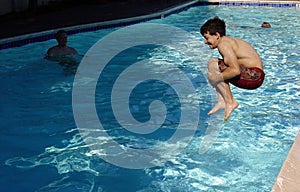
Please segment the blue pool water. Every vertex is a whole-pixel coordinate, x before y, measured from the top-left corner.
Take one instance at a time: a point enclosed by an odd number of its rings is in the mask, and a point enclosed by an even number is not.
[[[202,191],[221,192],[266,192],[271,190],[277,175],[299,129],[299,107],[300,37],[300,9],[290,8],[201,6],[193,8],[150,23],[165,24],[183,29],[197,38],[184,43],[191,53],[193,45],[199,45],[201,52],[197,53],[199,63],[191,62],[187,56],[182,56],[181,52],[164,47],[147,45],[134,47],[123,52],[113,59],[98,80],[95,95],[95,107],[99,118],[103,123],[108,134],[124,147],[143,149],[150,148],[158,143],[167,141],[176,131],[182,115],[180,111],[181,101],[176,95],[176,90],[162,82],[151,79],[138,85],[132,92],[129,103],[132,115],[138,120],[144,122],[151,118],[147,108],[152,101],[158,99],[165,103],[167,112],[166,119],[161,128],[150,134],[134,134],[122,128],[113,113],[110,98],[112,87],[119,74],[133,63],[148,59],[155,64],[155,68],[146,68],[153,73],[158,73],[173,63],[178,63],[178,67],[184,71],[196,89],[197,97],[188,97],[183,102],[192,103],[199,99],[199,122],[193,138],[178,155],[170,157],[162,165],[141,169],[128,169],[103,161],[85,141],[75,122],[72,104],[72,90],[77,67],[63,66],[44,59],[44,54],[49,47],[55,44],[55,40],[30,44],[20,47],[0,51],[1,104],[0,161],[0,191],[96,191],[119,192],[124,191],[155,192],[159,191],[186,192]],[[199,28],[207,19],[217,15],[227,22],[227,34],[246,40],[252,44],[260,55],[264,63],[266,78],[262,87],[249,91],[233,88],[233,93],[240,106],[232,114],[228,122],[218,121],[215,125],[221,128],[211,147],[205,153],[199,154],[199,147],[209,126],[211,118],[206,114],[213,104],[210,97],[210,90],[202,68],[210,57],[219,55],[216,51],[209,50],[203,43]],[[84,54],[99,40],[117,29],[108,29],[69,36],[69,44],[77,49],[79,53]],[[263,21],[271,22],[272,28],[264,29],[258,28]],[[174,44],[182,43],[180,38],[173,38]],[[222,116],[222,112],[214,115],[216,121]],[[79,56],[74,59],[80,61],[85,57]],[[83,84],[90,80],[85,79]]]

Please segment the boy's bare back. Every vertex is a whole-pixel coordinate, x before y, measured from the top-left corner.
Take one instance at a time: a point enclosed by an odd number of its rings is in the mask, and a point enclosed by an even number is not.
[[[262,69],[263,69],[263,65],[261,59],[257,53],[251,45],[245,41],[237,38],[227,37],[229,36],[223,36],[218,46],[218,50],[219,50],[221,55],[226,59],[226,57],[233,57],[233,55],[227,55],[225,54],[231,51],[221,51],[225,49],[232,49],[233,53],[236,58],[239,65],[242,65],[248,68],[251,68],[256,67]]]

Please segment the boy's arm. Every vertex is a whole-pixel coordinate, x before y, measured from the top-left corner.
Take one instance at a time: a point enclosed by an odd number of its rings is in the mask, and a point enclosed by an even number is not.
[[[228,67],[222,72],[220,74],[221,76],[219,81],[224,81],[229,80],[235,77],[240,74],[240,67],[238,63],[238,60],[234,51],[230,43],[224,42],[218,46],[218,49],[223,58],[223,59],[225,63]]]
[[[224,80],[228,80],[231,79],[236,76],[240,74],[240,67],[238,63],[238,60],[235,53],[232,48],[233,47],[224,47],[222,44],[219,49],[221,55],[222,55],[224,62],[228,67],[221,73]]]

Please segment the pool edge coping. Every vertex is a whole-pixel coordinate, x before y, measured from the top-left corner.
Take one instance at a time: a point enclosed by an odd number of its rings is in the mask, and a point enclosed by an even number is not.
[[[190,7],[194,6],[199,3],[206,3],[200,0],[195,0],[179,5],[164,9],[155,13],[148,14],[139,16],[113,20],[107,21],[88,23],[90,24],[84,24],[66,27],[62,27],[54,29],[51,29],[43,31],[31,33],[28,34],[11,37],[0,39],[0,50],[9,48],[22,46],[31,43],[39,42],[49,40],[54,38],[54,34],[59,30],[62,29],[68,32],[70,35],[82,32],[88,32],[84,29],[100,28],[93,31],[98,30],[109,28],[114,28],[120,26],[126,26],[132,24],[144,22],[154,19],[159,19],[174,13]],[[4,45],[9,43],[16,43],[16,45],[14,46],[3,47]],[[39,38],[39,37],[43,39],[39,41],[37,40],[30,40],[34,38]],[[17,42],[25,41],[28,40],[28,42],[22,42],[19,46]],[[45,37],[44,39],[41,37]]]
[[[271,192],[295,192],[299,191],[300,187],[300,180],[299,182],[300,174],[300,152],[299,154],[300,148],[300,131],[299,131],[289,152],[283,164],[274,184]]]
[[[153,19],[158,19],[194,6],[208,5],[231,6],[261,6],[284,7],[293,7],[300,8],[300,1],[290,0],[283,1],[277,0],[195,0],[185,3],[162,10],[155,13],[121,19],[113,20],[109,21],[97,22],[66,27],[62,27],[55,29],[46,30],[13,37],[4,38],[0,39],[0,50],[10,48],[23,46],[27,44],[45,41],[52,39],[54,39],[54,35],[57,30],[62,29],[66,30],[70,35],[82,32],[94,31],[103,29],[112,28],[134,24],[149,21]]]

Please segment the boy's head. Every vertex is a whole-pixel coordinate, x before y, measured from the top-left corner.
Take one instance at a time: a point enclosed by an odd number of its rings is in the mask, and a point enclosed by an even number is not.
[[[55,37],[59,45],[64,46],[66,46],[67,42],[67,35],[66,31],[62,30],[60,30],[56,33]]]
[[[219,33],[221,37],[226,35],[226,26],[224,20],[222,20],[218,17],[217,16],[212,19],[207,20],[202,26],[200,29],[200,32],[203,36],[205,33],[209,33],[211,35],[216,35],[217,31]]]

